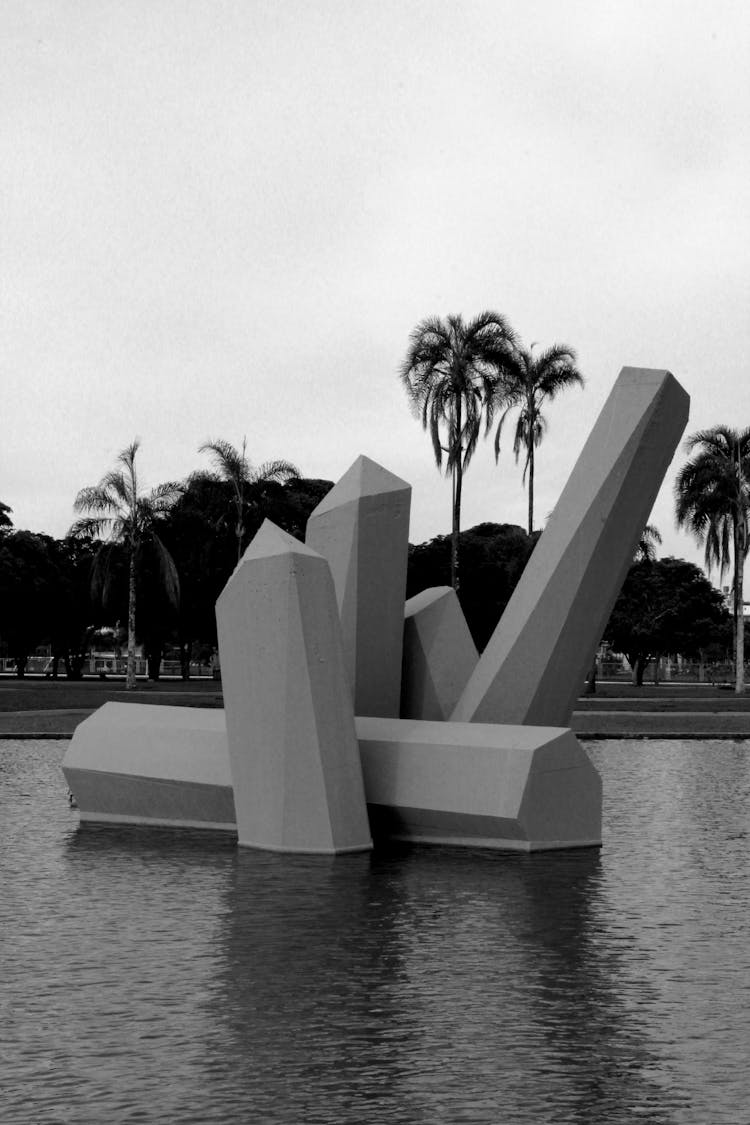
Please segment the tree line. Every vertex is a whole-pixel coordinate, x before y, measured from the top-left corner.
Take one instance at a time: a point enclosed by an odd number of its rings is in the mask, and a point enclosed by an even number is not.
[[[63,539],[13,528],[9,506],[0,509],[0,638],[20,677],[37,645],[50,644],[55,671],[60,662],[68,676],[79,679],[93,635],[102,624],[126,621],[128,686],[135,685],[135,640],[142,642],[151,677],[155,679],[167,644],[176,649],[185,678],[196,655],[212,651],[216,644],[215,602],[244,548],[266,516],[294,536],[303,539],[308,516],[332,486],[330,481],[301,478],[294,466],[278,460],[255,469],[242,450],[235,450],[226,442],[209,443],[205,448],[214,458],[214,469],[196,472],[183,482],[166,482],[147,492],[139,486],[136,441],[118,456],[117,465],[96,484],[80,490],[73,505],[79,516]]]
[[[32,649],[42,641],[51,644],[55,670],[61,660],[69,676],[80,675],[91,634],[103,620],[127,620],[127,686],[135,686],[136,627],[155,677],[167,642],[177,647],[184,676],[196,649],[216,645],[215,601],[246,546],[266,516],[295,537],[303,538],[307,519],[333,482],[303,477],[292,462],[277,460],[254,468],[243,447],[218,439],[199,448],[211,457],[211,467],[143,493],[137,475],[137,440],[120,453],[116,466],[96,484],[82,488],[73,505],[79,517],[62,540],[13,529],[10,507],[0,501],[0,637],[21,676]],[[410,548],[408,596],[428,586],[451,584],[456,589],[478,648],[485,646],[540,533],[534,529],[535,453],[548,426],[542,408],[563,390],[584,384],[573,348],[558,343],[538,353],[524,347],[503,316],[486,311],[466,323],[461,316],[427,318],[414,329],[399,374],[411,406],[431,438],[435,462],[452,480],[452,533]],[[750,431],[719,426],[690,435],[685,446],[690,458],[676,477],[676,521],[704,545],[706,568],[733,569],[734,643],[737,691],[744,687],[743,570],[748,547]],[[697,569],[681,560],[656,560],[646,552],[631,568],[606,636],[639,669],[658,652],[697,651],[724,641],[721,599]],[[514,525],[482,524],[462,534],[460,524],[463,478],[481,435],[494,429],[494,455],[499,456],[503,426],[513,411],[517,413],[513,444],[516,461],[524,457],[523,479],[528,489],[528,522],[526,531]],[[680,606],[690,606],[697,629],[688,628]],[[668,607],[655,604],[668,588],[672,590]]]

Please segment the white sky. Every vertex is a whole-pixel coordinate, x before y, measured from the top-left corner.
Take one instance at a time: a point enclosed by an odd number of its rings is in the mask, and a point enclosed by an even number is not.
[[[15,526],[64,535],[78,488],[97,482],[136,435],[144,485],[183,477],[206,461],[196,450],[207,439],[247,440],[251,459],[289,458],[308,476],[336,479],[363,452],[413,484],[412,541],[450,530],[450,486],[434,467],[429,439],[411,416],[396,374],[413,327],[424,316],[495,309],[506,315],[526,343],[566,342],[576,349],[588,386],[553,403],[536,473],[539,521],[550,512],[621,365],[669,367],[693,397],[688,432],[719,423],[749,425],[750,281],[750,6],[743,0],[536,0],[312,0],[261,2],[250,0],[5,0],[0,8],[0,199],[0,498],[12,506]],[[525,523],[526,497],[509,450],[496,468],[490,442],[476,452],[465,481],[464,527],[486,520]],[[667,552],[701,561],[692,540],[674,530],[671,488],[678,453],[653,513]]]

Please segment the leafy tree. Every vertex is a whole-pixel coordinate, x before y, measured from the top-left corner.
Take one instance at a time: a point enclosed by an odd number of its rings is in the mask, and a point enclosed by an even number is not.
[[[666,653],[692,657],[725,637],[729,618],[720,593],[714,588],[699,568],[684,560],[671,557],[651,562],[641,561],[631,566],[606,628],[605,637],[614,650],[625,654],[633,671],[633,682],[641,687],[645,670],[651,660],[657,660]]]
[[[50,541],[50,553],[54,569],[48,625],[52,654],[52,677],[57,678],[59,660],[63,660],[67,678],[81,680],[85,661],[100,615],[91,599],[91,572],[101,543],[71,537]]]
[[[246,439],[243,439],[242,449],[238,450],[227,441],[220,440],[204,443],[198,451],[211,453],[216,472],[196,474],[201,477],[225,482],[230,486],[234,513],[234,528],[237,546],[237,562],[241,559],[248,508],[256,507],[263,496],[265,487],[270,483],[281,483],[299,476],[299,471],[292,463],[282,460],[267,462],[256,469],[248,460],[246,454]]]
[[[633,562],[653,563],[656,559],[656,546],[662,543],[661,535],[655,525],[646,524],[636,549]],[[587,677],[584,694],[589,695],[596,694],[597,664],[597,654],[595,654]]]
[[[188,678],[191,652],[214,648],[217,642],[214,604],[236,565],[237,542],[232,521],[227,520],[227,484],[211,474],[194,474],[186,483],[184,489],[164,519],[161,535],[175,561],[180,577],[181,598],[176,621],[177,638],[183,678]],[[266,517],[296,537],[303,539],[308,516],[332,486],[332,482],[294,477],[281,484],[269,480],[251,508],[245,511],[244,533],[249,538]]]
[[[2,502],[0,502],[0,534],[9,529],[12,528],[13,524],[10,515],[12,509]]]
[[[528,477],[528,535],[533,533],[534,509],[535,449],[540,445],[548,424],[541,410],[546,401],[551,402],[562,391],[576,385],[583,387],[585,381],[576,366],[576,353],[566,345],[556,344],[535,356],[533,343],[528,350],[518,345],[513,348],[503,366],[502,378],[495,385],[494,404],[501,412],[495,437],[495,457],[499,458],[501,435],[505,420],[513,410],[518,410],[513,446],[516,463],[523,449],[525,456],[523,482]]]
[[[509,324],[498,314],[487,310],[466,324],[460,315],[447,317],[445,321],[436,317],[428,318],[419,323],[411,335],[409,349],[400,369],[400,376],[413,410],[430,434],[437,468],[441,469],[445,453],[445,472],[452,480],[451,585],[459,589],[458,560],[463,476],[476,448],[483,418],[488,431],[492,422],[496,387],[500,371],[511,352],[514,336]]]
[[[5,532],[0,539],[0,629],[9,653],[15,662],[17,678],[23,678],[29,657],[37,646],[48,638],[50,613],[56,573],[51,551],[53,541],[50,537],[23,530]]]
[[[135,461],[140,442],[136,440],[118,455],[119,468],[112,470],[96,485],[82,489],[74,501],[74,511],[89,513],[75,522],[70,531],[71,535],[91,538],[109,534],[109,540],[99,550],[92,578],[92,589],[106,598],[109,582],[113,548],[121,545],[125,550],[128,569],[128,642],[126,688],[135,688],[136,598],[136,576],[146,551],[150,550],[157,560],[165,593],[175,605],[179,599],[179,580],[173,559],[160,538],[157,530],[163,517],[179,495],[182,486],[173,482],[162,484],[145,495],[140,494]]]
[[[675,484],[676,513],[678,526],[688,529],[705,549],[705,560],[708,571],[717,565],[722,578],[733,559],[733,595],[735,626],[735,689],[738,694],[744,692],[744,649],[743,576],[748,547],[748,518],[750,514],[750,428],[735,430],[726,426],[717,426],[711,429],[698,431],[687,438],[686,449],[692,455],[679,472]]]
[[[462,579],[458,596],[474,641],[480,651],[485,647],[510,598],[536,542],[536,537],[530,537],[517,525],[483,523],[461,533],[460,540]],[[426,588],[448,585],[451,571],[451,537],[441,536],[416,546],[410,546],[406,597],[411,597]]]

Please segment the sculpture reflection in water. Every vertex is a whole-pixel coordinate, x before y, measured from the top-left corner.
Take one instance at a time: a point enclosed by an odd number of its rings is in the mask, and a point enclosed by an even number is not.
[[[623,368],[496,630],[479,660],[467,642],[459,608],[449,592],[436,591],[405,603],[410,486],[361,456],[311,516],[305,545],[265,521],[216,604],[226,714],[109,703],[79,726],[62,765],[83,819],[237,830],[239,843],[269,850],[333,854],[370,848],[372,838],[533,851],[601,844],[601,780],[569,727],[574,702],[686,421],[689,397],[668,371]]]
[[[257,1118],[275,1120],[281,1105],[286,1120],[416,1120],[495,1120],[501,1104],[505,1121],[547,1121],[551,1105],[564,1120],[631,1120],[660,1102],[660,1054],[653,1047],[649,1018],[654,1008],[646,979],[636,987],[643,1007],[633,1004],[629,948],[601,939],[611,915],[600,852],[592,849],[535,857],[517,855],[498,865],[473,850],[396,848],[354,857],[349,862],[240,852],[226,882],[216,937],[223,973],[206,996],[206,1026],[224,1029],[216,1040],[217,1064],[232,1070]]]

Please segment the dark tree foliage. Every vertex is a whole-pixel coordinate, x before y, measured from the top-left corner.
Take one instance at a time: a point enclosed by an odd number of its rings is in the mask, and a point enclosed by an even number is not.
[[[102,622],[102,615],[90,598],[91,574],[101,543],[68,537],[50,542],[50,552],[55,571],[49,606],[48,628],[53,660],[52,676],[57,679],[59,660],[63,661],[67,678],[82,679],[84,664],[96,626]]]
[[[524,569],[538,536],[530,536],[518,525],[483,523],[461,533],[460,546],[462,574],[459,598],[474,641],[480,651],[485,647]],[[410,546],[407,586],[407,598],[429,587],[451,585],[451,537],[441,536],[416,546]]]
[[[166,606],[152,608],[153,598],[146,580],[142,594],[148,607],[140,619],[151,621],[150,635],[140,634],[155,667],[156,649],[169,638],[174,640],[179,649],[183,677],[188,678],[190,659],[217,646],[215,603],[237,563],[236,528],[227,513],[231,511],[229,483],[196,474],[187,483],[162,525],[161,534],[175,562],[180,578],[181,599],[177,614],[171,617]],[[268,480],[253,487],[252,501],[244,509],[243,542],[249,544],[266,517],[297,538],[303,540],[308,516],[333,485],[330,481],[293,478],[284,483]]]
[[[614,650],[625,654],[633,670],[633,682],[642,685],[645,670],[651,660],[657,660],[662,654],[680,654],[688,658],[699,658],[714,646],[727,646],[731,641],[731,620],[720,593],[714,588],[698,567],[684,560],[670,557],[652,562],[642,561],[631,566],[605,631],[605,638]]]
[[[13,522],[10,516],[12,509],[4,503],[0,501],[0,534],[6,530],[12,528]]]
[[[92,631],[97,621],[89,596],[91,569],[99,543],[69,538],[60,540],[26,531],[15,531],[4,535],[0,543],[0,635],[10,657],[15,660],[17,677],[24,677],[29,657],[39,645],[50,643],[52,650],[52,674],[55,678],[62,659],[68,678],[80,678]]]
[[[4,534],[0,542],[0,633],[9,656],[15,661],[17,677],[24,678],[29,655],[48,637],[52,594],[56,573],[51,551],[52,539],[47,536],[21,530]]]

